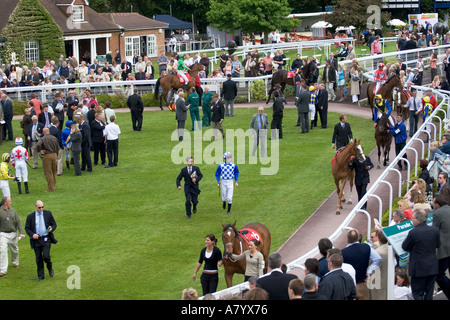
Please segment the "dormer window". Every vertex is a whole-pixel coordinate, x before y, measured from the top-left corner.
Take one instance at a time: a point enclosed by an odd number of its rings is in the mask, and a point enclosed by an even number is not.
[[[84,20],[84,6],[82,5],[72,5],[73,10],[72,15],[73,13],[73,22],[83,22]]]

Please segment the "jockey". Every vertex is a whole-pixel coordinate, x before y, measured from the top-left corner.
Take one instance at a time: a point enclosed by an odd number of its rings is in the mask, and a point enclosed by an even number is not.
[[[187,86],[188,82],[189,82],[187,76],[184,74],[190,70],[185,64],[184,59],[184,54],[180,54],[180,58],[178,61],[177,71],[178,75],[181,75],[185,81],[185,86]]]
[[[391,115],[392,110],[388,100],[382,98],[381,94],[377,94],[374,99],[374,106],[373,104],[374,112],[374,119],[373,119],[375,123],[374,127],[376,127],[379,119],[381,118],[383,113],[386,113],[389,117],[389,119],[391,126],[395,126],[395,123]]]
[[[433,106],[431,103],[431,101],[430,96],[426,96],[422,98],[424,104],[423,109],[424,113],[422,117],[422,120],[425,121],[427,117],[429,117],[433,111]],[[429,125],[428,124],[425,128],[426,131],[430,133],[431,131],[431,126]]]
[[[383,63],[379,63],[378,68],[375,72],[374,74],[374,78],[376,82],[375,92],[373,93],[377,94],[381,86],[386,82],[387,78],[387,73],[384,69],[384,65]]]

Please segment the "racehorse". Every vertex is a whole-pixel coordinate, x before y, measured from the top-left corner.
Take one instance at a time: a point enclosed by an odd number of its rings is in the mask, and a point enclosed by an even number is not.
[[[389,133],[388,129],[389,125],[389,116],[384,112],[379,120],[375,130],[375,137],[378,150],[378,158],[377,169],[380,169],[381,163],[380,158],[381,160],[381,154],[383,150],[383,156],[384,158],[383,165],[386,166],[389,164],[389,155],[393,136]]]
[[[408,119],[410,114],[409,113],[409,108],[405,108],[404,106],[405,106],[408,100],[408,97],[406,93],[408,93],[409,97],[413,96],[409,90],[402,90],[402,91],[396,93],[396,105],[395,109],[397,114],[401,114],[403,116],[403,120],[405,123]]]
[[[154,100],[160,100],[160,107],[163,111],[162,102],[163,97],[167,108],[172,98],[168,96],[170,91],[185,87],[185,83],[180,82],[178,75],[169,74],[163,76],[158,79],[155,85]],[[204,70],[205,67],[199,63],[195,63],[190,69],[189,74],[191,79],[186,85],[186,91],[188,92],[192,87],[196,87],[196,79],[200,71]],[[159,87],[163,90],[161,95],[159,98]],[[200,99],[201,102],[201,94],[198,89],[197,92],[199,93]]]
[[[271,84],[271,89],[269,90],[268,97],[266,103],[267,105],[269,102],[272,94],[275,89],[275,84],[280,84],[281,86],[281,90],[283,93],[286,86],[287,85],[291,85],[295,86],[295,77],[296,79],[295,73],[292,78],[288,78],[288,75],[289,71],[285,70],[279,70],[272,75]],[[305,80],[305,83],[308,83],[308,81],[310,73],[311,63],[310,63],[297,70],[301,78]]]
[[[241,231],[236,230],[236,221],[232,224],[228,224],[226,225],[222,223],[223,231],[222,236],[222,240],[224,244],[224,252],[225,252],[223,261],[225,270],[225,278],[227,287],[231,287],[234,273],[245,274],[245,270],[246,264],[245,259],[238,261],[233,260],[228,256],[227,252],[231,252],[238,255],[249,249],[245,239],[247,232],[250,232],[256,240],[260,241],[260,245],[256,248],[263,254],[265,262],[264,273],[267,273],[268,259],[271,243],[271,234],[267,227],[263,223],[253,222],[249,223],[243,226]]]
[[[394,88],[396,88],[400,91],[404,90],[403,89],[403,85],[399,77],[395,74],[392,74],[383,86],[379,89],[378,94],[380,94],[383,98],[384,99],[388,100],[389,103],[392,107],[392,103],[393,95],[392,93]],[[372,112],[372,117],[374,113],[373,107],[374,97],[375,96],[373,92],[376,85],[376,83],[375,82],[368,85],[367,90],[367,95],[369,104]]]
[[[346,201],[344,197],[344,190],[347,180],[350,182],[350,199],[347,203],[352,204],[352,192],[354,181],[354,169],[350,170],[349,166],[349,162],[353,157],[357,157],[361,159],[365,159],[364,153],[360,144],[360,140],[353,140],[346,146],[340,149],[334,158],[332,162],[332,173],[334,177],[334,180],[336,187],[338,197],[338,201],[336,215],[340,215],[340,210],[342,207],[342,202]]]

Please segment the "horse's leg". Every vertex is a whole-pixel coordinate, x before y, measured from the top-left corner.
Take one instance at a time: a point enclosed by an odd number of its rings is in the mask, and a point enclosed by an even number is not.
[[[340,181],[338,180],[336,181],[335,179],[336,189],[337,187],[338,202],[337,206],[336,215],[338,215],[340,214],[341,204],[342,195],[343,191],[342,186],[340,186]]]
[[[230,271],[225,271],[225,278],[226,284],[228,288],[232,286],[232,283],[233,273],[229,272]]]
[[[271,95],[274,90],[274,89],[272,86],[270,90],[269,89],[268,97],[266,103],[267,105],[269,103],[271,96]]]
[[[380,169],[381,168],[381,164],[380,160],[381,156],[381,150],[380,146],[377,146],[378,150],[378,156],[377,169]]]

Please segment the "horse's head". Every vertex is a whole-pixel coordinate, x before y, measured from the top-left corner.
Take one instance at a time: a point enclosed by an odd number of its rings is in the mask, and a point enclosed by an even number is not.
[[[388,80],[387,80],[386,84],[390,83],[392,85],[393,89],[394,87],[401,91],[403,90],[403,85],[398,75],[394,74],[393,75],[392,74]]]
[[[386,113],[382,113],[382,115],[379,120],[378,122],[377,129],[378,130],[381,132],[383,132],[387,131],[390,123],[389,122],[389,115]]]
[[[353,156],[361,160],[365,160],[365,157],[363,149],[360,143],[360,140],[356,140],[356,138],[353,143]]]
[[[200,71],[205,70],[205,66],[197,62],[196,63],[192,65],[191,70],[192,71]]]
[[[232,224],[228,224],[226,225],[222,223],[223,230],[222,233],[222,240],[224,245],[225,251],[226,252],[233,252],[233,245],[238,232],[235,226],[236,225],[236,221]]]

